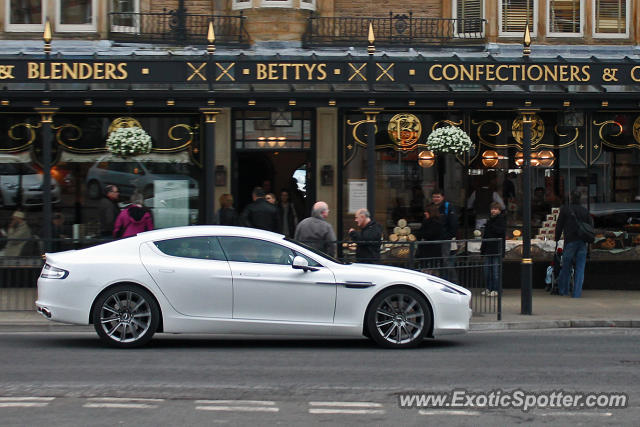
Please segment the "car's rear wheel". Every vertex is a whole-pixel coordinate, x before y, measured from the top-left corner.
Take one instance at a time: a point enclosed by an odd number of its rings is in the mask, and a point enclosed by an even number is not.
[[[116,347],[125,348],[137,347],[145,344],[151,339],[158,327],[160,314],[157,304],[149,292],[139,287],[130,285],[119,285],[106,291],[97,300],[92,315],[95,330],[103,342]]]
[[[407,348],[414,347],[421,343],[431,326],[431,310],[424,297],[416,291],[406,288],[399,288],[388,289],[375,297],[367,314],[366,323],[369,337],[381,346],[389,348]]]
[[[87,187],[88,197],[92,199],[97,199],[101,197],[101,190],[99,182],[95,180],[93,180],[88,183]]]

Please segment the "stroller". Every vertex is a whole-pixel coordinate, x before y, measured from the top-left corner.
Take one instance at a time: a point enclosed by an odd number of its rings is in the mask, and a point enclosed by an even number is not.
[[[558,283],[562,264],[562,259],[563,249],[557,247],[557,241],[554,252],[554,256],[551,264],[547,267],[545,281],[545,291],[550,292],[551,295],[559,295]],[[573,294],[575,265],[571,265],[571,269],[569,287],[569,294]]]

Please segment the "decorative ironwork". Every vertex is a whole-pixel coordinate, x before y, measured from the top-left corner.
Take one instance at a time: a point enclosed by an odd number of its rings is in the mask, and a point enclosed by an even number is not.
[[[411,151],[415,148],[413,146],[418,140],[422,133],[422,126],[420,120],[415,115],[406,113],[397,114],[390,119],[387,131],[390,138],[397,146],[397,150],[404,151]]]
[[[35,124],[35,125],[25,122],[12,125],[8,130],[8,136],[10,140],[17,141],[22,144],[16,147],[0,148],[0,152],[16,152],[25,150],[34,142],[36,138],[36,134],[35,129],[41,128],[42,123]],[[14,131],[22,127],[26,128],[27,134],[26,138],[22,138],[15,135]],[[26,140],[23,142],[19,141]]]
[[[526,114],[531,124],[531,144],[532,150],[542,139],[545,132],[545,126],[543,120],[536,114]],[[520,114],[514,120],[512,124],[512,134],[517,143],[521,146],[523,142],[523,124],[525,121],[525,114]]]
[[[119,117],[114,119],[110,125],[108,129],[108,134],[119,128],[138,127],[142,128],[141,123],[137,119],[130,117]]]
[[[484,31],[486,20],[478,18],[466,19],[435,18],[425,17],[415,18],[412,13],[399,15],[390,12],[388,17],[321,17],[313,14],[308,18],[306,31],[303,37],[303,44],[307,47],[327,45],[357,45],[368,46],[369,29],[370,23],[375,34],[375,46],[394,45],[420,45],[472,43],[480,45],[485,41]]]
[[[216,45],[249,46],[249,36],[244,26],[245,17],[240,12],[240,15],[221,15],[189,14],[184,6],[177,9],[169,11],[137,13],[129,12],[112,12],[108,14],[109,26],[109,39],[119,42],[135,42],[193,44],[209,45],[209,23],[213,23]]]

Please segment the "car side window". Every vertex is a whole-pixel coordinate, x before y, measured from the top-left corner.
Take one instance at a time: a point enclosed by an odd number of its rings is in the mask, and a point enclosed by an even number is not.
[[[284,246],[274,243],[257,239],[238,237],[222,236],[218,238],[229,261],[257,263],[288,265],[292,265],[294,255],[294,251]]]
[[[198,236],[196,237],[190,237],[171,239],[154,242],[155,246],[163,253],[167,255],[186,258],[190,258],[216,260],[226,260],[218,239],[211,236]]]

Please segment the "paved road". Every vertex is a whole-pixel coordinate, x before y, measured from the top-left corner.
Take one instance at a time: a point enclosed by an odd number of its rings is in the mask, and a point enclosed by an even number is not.
[[[400,421],[404,425],[424,425],[428,420],[447,425],[467,423],[492,425],[533,421],[555,425],[578,424],[591,425],[636,425],[640,412],[640,329],[608,329],[478,332],[445,340],[428,341],[420,348],[408,351],[380,350],[365,340],[234,340],[197,336],[158,335],[148,348],[122,351],[103,347],[92,333],[0,333],[0,415],[3,425],[132,425],[289,424],[319,425],[325,423],[390,425]],[[562,390],[582,392],[624,392],[629,396],[628,409],[573,409],[537,408],[527,412],[516,409],[486,409],[477,407],[400,409],[398,393],[448,391],[456,388],[488,392],[499,388],[509,391],[519,389],[528,392]]]

